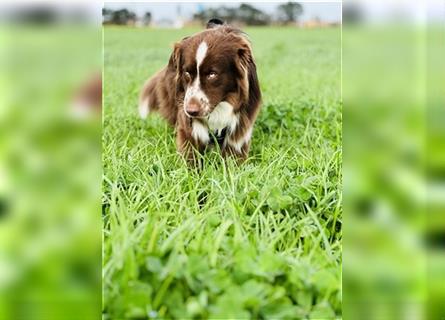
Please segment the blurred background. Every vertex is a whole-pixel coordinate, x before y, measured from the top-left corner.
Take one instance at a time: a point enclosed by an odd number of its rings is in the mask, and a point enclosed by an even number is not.
[[[45,3],[1,2],[0,7],[0,103],[0,319],[98,319],[101,311],[101,227],[100,206],[101,166],[100,79],[102,60],[101,23],[128,25],[135,27],[180,27],[201,23],[214,14],[237,24],[274,25],[285,24],[308,28],[328,27],[340,23],[312,2],[239,4],[233,3],[172,3],[168,12],[161,11],[165,4],[123,4],[92,2]],[[343,311],[345,319],[443,319],[445,295],[445,155],[444,62],[444,1],[387,1],[343,1],[343,66],[344,234]]]
[[[445,297],[445,228],[444,210],[445,198],[444,125],[445,116],[443,88],[444,64],[444,19],[445,7],[443,1],[344,1],[343,6],[343,154],[344,237],[343,248],[343,314],[348,319],[443,319],[445,315],[444,305]]]
[[[171,3],[167,5],[163,3],[137,3],[105,2],[103,12],[103,23],[107,25],[112,24],[139,27],[168,28],[178,28],[200,26],[204,25],[209,19],[217,17],[229,23],[240,26],[252,26],[293,25],[297,27],[315,28],[320,27],[339,26],[341,21],[340,2],[274,2],[270,3],[264,2],[258,2],[240,3],[234,2],[220,3],[216,2],[196,3]]]
[[[101,85],[98,94],[86,87],[101,75],[102,51],[100,20],[101,4],[73,3],[33,3],[1,2],[0,7],[0,102],[0,319],[99,319],[101,307],[101,239],[100,194],[101,169],[100,156],[101,145],[100,102],[92,97],[101,96]]]

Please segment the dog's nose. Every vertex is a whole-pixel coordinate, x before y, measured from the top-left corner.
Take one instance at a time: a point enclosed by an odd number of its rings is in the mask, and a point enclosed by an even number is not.
[[[199,115],[200,111],[200,107],[198,103],[193,101],[192,101],[187,105],[186,110],[187,114],[192,117],[195,117]]]
[[[199,115],[199,111],[197,110],[193,110],[195,111],[188,110],[187,112],[189,116],[193,117],[197,117]]]

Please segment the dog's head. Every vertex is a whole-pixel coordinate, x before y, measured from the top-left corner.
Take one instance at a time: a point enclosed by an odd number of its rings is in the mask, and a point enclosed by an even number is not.
[[[176,74],[178,100],[183,103],[183,109],[186,115],[191,118],[206,118],[218,104],[226,100],[228,96],[235,97],[237,102],[234,108],[239,108],[242,103],[247,103],[250,87],[250,82],[255,81],[254,86],[258,90],[257,86],[256,71],[250,44],[244,33],[237,29],[223,24],[219,19],[211,19],[207,25],[207,29],[190,37],[185,38],[180,42],[175,44],[174,51],[170,59],[169,67],[175,70]]]

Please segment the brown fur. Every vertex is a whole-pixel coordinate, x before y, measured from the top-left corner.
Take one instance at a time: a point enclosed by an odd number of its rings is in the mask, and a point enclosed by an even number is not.
[[[244,137],[246,133],[253,125],[260,107],[261,95],[251,46],[244,33],[237,29],[226,25],[222,26],[211,25],[211,28],[186,38],[175,44],[173,52],[166,67],[161,70],[145,83],[140,94],[140,103],[144,103],[147,98],[150,111],[157,110],[176,130],[177,137],[176,142],[178,151],[191,161],[195,158],[192,148],[202,153],[208,146],[192,137],[192,120],[184,113],[184,101],[186,89],[196,75],[196,52],[199,44],[205,41],[208,46],[207,54],[199,69],[201,86],[209,100],[212,109],[223,100],[232,105],[234,114],[238,116],[238,124],[233,132],[228,132],[221,150],[223,155],[233,155],[244,160],[248,154],[250,143],[250,138],[242,144],[239,151],[234,145]],[[207,74],[215,69],[219,77],[211,81],[200,74]],[[202,121],[195,118],[193,121]]]

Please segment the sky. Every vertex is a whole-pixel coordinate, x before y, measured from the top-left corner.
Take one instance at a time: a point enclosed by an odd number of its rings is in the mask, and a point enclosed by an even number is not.
[[[218,2],[190,3],[167,2],[161,3],[131,3],[105,2],[104,7],[107,8],[116,10],[117,9],[126,8],[134,12],[139,16],[143,16],[144,13],[148,11],[152,13],[153,20],[158,21],[164,19],[174,20],[179,6],[181,14],[184,18],[189,18],[201,8],[217,7],[221,6],[232,7],[239,7],[239,2],[230,2],[222,3]],[[326,22],[341,22],[341,1],[337,2],[314,2],[308,3],[300,2],[303,7],[303,14],[300,18],[300,21],[306,21],[317,17]],[[272,14],[276,11],[276,8],[281,2],[271,2],[267,3],[263,2],[250,2],[248,3],[267,13]]]

